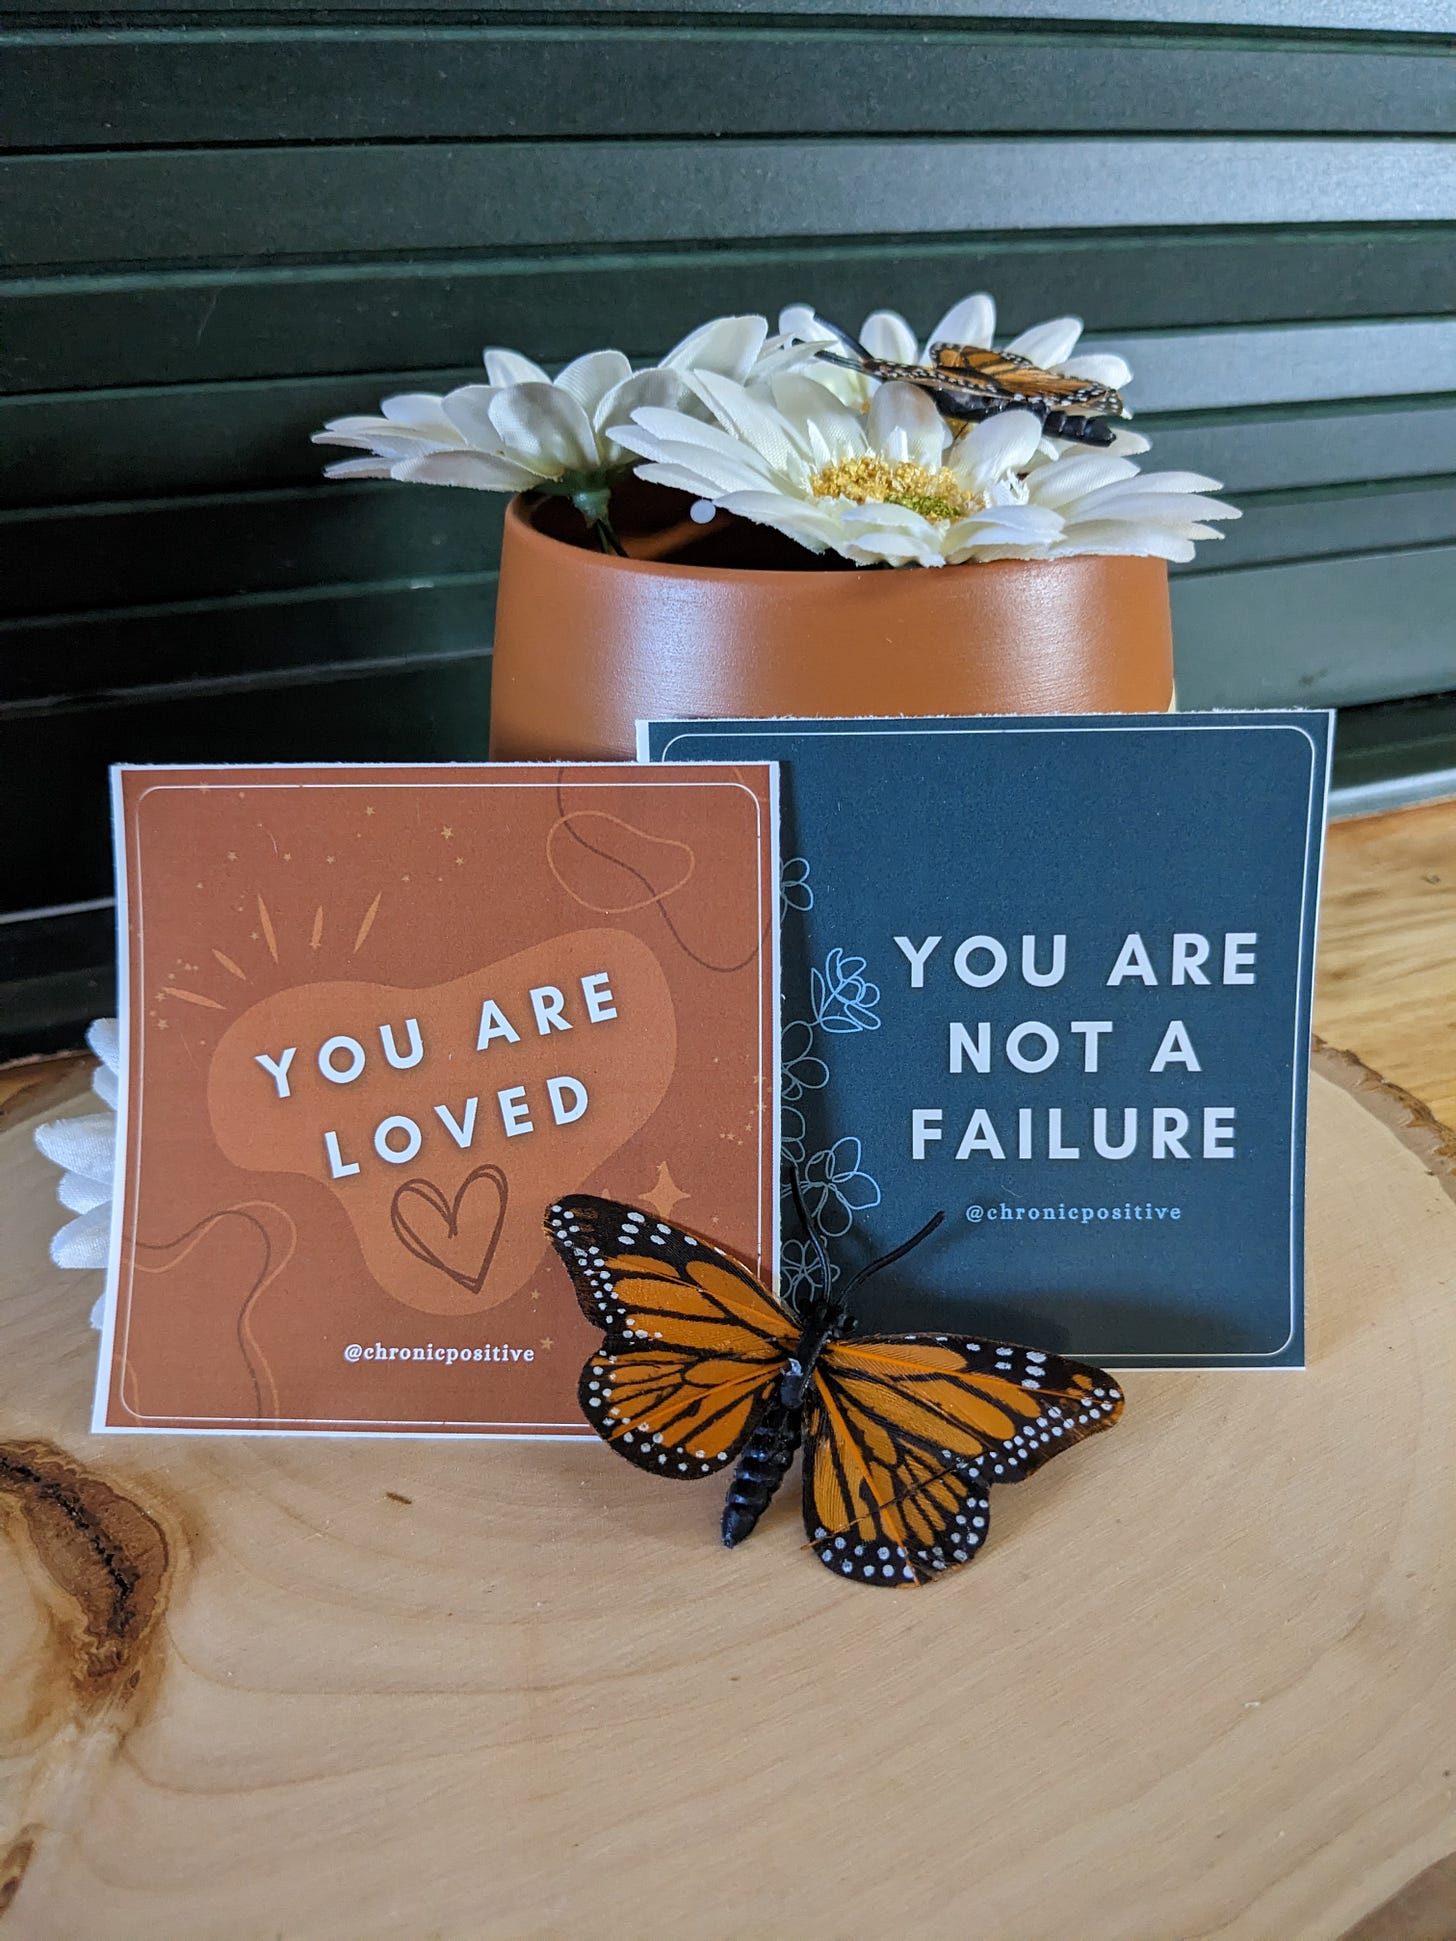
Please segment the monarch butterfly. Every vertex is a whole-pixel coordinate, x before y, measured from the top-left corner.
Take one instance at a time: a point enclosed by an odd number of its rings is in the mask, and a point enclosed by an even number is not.
[[[817,315],[814,321],[840,344],[841,351],[818,350],[825,360],[879,379],[909,381],[927,393],[943,416],[953,420],[975,421],[1012,408],[1028,409],[1040,417],[1047,434],[1094,445],[1109,445],[1114,437],[1106,418],[1127,416],[1121,393],[1092,380],[1045,371],[1016,353],[972,345],[933,343],[929,347],[930,364],[901,364],[874,357],[855,337]]]
[[[749,1536],[803,1441],[803,1522],[819,1560],[839,1576],[888,1587],[925,1583],[977,1556],[987,1536],[991,1484],[1020,1480],[1062,1450],[1115,1423],[1124,1400],[1110,1377],[1094,1367],[1016,1346],[947,1335],[857,1335],[846,1303],[855,1286],[904,1255],[941,1224],[939,1213],[913,1239],[870,1265],[834,1296],[822,1241],[800,1208],[819,1264],[815,1293],[791,1313],[743,1265],[717,1246],[624,1203],[575,1195],[550,1206],[544,1223],[587,1317],[604,1331],[604,1342],[583,1367],[578,1393],[587,1420],[613,1449],[650,1474],[699,1479],[738,1459],[723,1511],[722,1538],[729,1547]]]

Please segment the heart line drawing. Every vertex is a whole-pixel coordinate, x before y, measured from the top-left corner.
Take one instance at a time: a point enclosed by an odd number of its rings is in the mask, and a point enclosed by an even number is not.
[[[480,1294],[496,1254],[505,1221],[509,1192],[506,1176],[498,1166],[486,1164],[468,1173],[451,1201],[434,1181],[417,1177],[401,1184],[391,1200],[390,1217],[394,1233],[408,1252],[473,1293]],[[409,1217],[412,1212],[418,1222],[415,1201],[440,1223],[445,1241],[453,1243],[461,1238],[463,1203],[481,1181],[494,1191],[486,1195],[484,1188],[476,1196],[493,1202],[493,1212],[477,1266],[470,1271],[452,1264]]]

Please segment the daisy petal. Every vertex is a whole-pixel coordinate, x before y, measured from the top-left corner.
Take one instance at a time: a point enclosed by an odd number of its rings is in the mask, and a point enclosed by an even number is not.
[[[490,404],[499,393],[493,385],[473,384],[456,388],[443,399],[445,421],[451,431],[473,449],[494,451],[500,449],[501,439],[489,415]]]
[[[1011,353],[1025,358],[1041,369],[1053,370],[1072,354],[1082,330],[1081,319],[1073,317],[1063,317],[1042,323],[1020,334],[1005,347]]]
[[[651,368],[631,374],[603,398],[597,409],[594,420],[598,426],[608,423],[612,417],[626,418],[639,408],[650,406],[680,410],[689,402],[688,386],[682,373],[657,367]]]
[[[68,1118],[43,1124],[35,1128],[34,1139],[37,1148],[64,1171],[106,1185],[109,1191],[114,1169],[116,1118],[111,1111]]]
[[[817,375],[792,373],[775,378],[770,391],[790,431],[807,455],[819,464],[831,458],[861,452],[865,447],[865,417],[822,383]]]
[[[707,523],[719,506],[727,503],[729,488],[723,481],[710,476],[713,468],[708,464],[688,466],[664,460],[649,460],[637,464],[633,469],[637,478],[687,494],[696,500],[691,514],[698,523]]]
[[[796,338],[800,340],[815,340],[822,334],[816,324],[814,306],[806,304],[792,304],[781,309],[778,319],[778,331],[781,336]]]
[[[919,354],[916,336],[904,318],[894,311],[876,311],[865,320],[860,335],[861,342],[873,357],[889,362],[916,363]]]
[[[593,417],[593,427],[597,436],[603,465],[610,467],[626,462],[627,455],[607,429],[613,422],[626,420],[638,409],[648,406],[680,410],[693,400],[681,373],[656,367],[630,375],[616,386],[599,402]]]
[[[512,350],[492,347],[485,350],[483,356],[488,381],[492,387],[504,387],[516,384],[550,382],[548,374],[530,359]]]
[[[1093,554],[1124,556],[1160,557],[1176,563],[1185,563],[1195,557],[1193,542],[1156,525],[1139,526],[1101,523],[1094,521],[1068,530],[1064,540],[1055,547],[1053,557],[1063,557]]]
[[[674,483],[676,488],[717,502],[727,493],[745,490],[761,491],[771,482],[768,471],[755,463],[751,454],[738,451],[724,453],[699,442],[656,441],[649,460],[657,483]],[[671,482],[659,476],[660,468],[670,468],[678,475]],[[649,477],[648,467],[640,465],[635,468],[638,476]]]
[[[112,1196],[112,1182],[90,1180],[75,1172],[64,1172],[57,1188],[57,1196],[63,1206],[73,1213],[87,1213],[97,1206],[109,1204]]]
[[[1140,488],[1176,492],[1216,492],[1224,489],[1221,481],[1198,473],[1175,471],[1140,473]]]
[[[780,412],[755,398],[742,386],[709,371],[688,372],[688,382],[701,397],[726,431],[752,448],[772,469],[783,469],[797,454]]]
[[[634,414],[631,423],[612,427],[609,435],[630,450],[652,459],[691,464],[705,457],[752,472],[756,476],[767,477],[767,471],[759,454],[715,424],[705,423],[682,412],[645,406]]]
[[[1099,452],[1071,455],[1049,466],[1042,466],[1028,475],[1035,503],[1061,509],[1088,493],[1107,485],[1139,477],[1137,469],[1130,461]]]
[[[572,361],[556,376],[555,385],[581,404],[589,419],[595,419],[596,410],[603,398],[632,374],[631,361],[621,352],[610,348],[588,353]]]
[[[1114,354],[1090,352],[1059,361],[1058,368],[1063,374],[1086,379],[1121,392],[1132,380],[1133,372],[1124,359]]]
[[[779,494],[770,492],[744,492],[730,495],[719,501],[722,508],[755,523],[767,525],[804,545],[813,553],[821,553],[836,545],[837,531],[834,521],[812,505],[788,499]]]
[[[422,428],[435,427],[449,435],[450,426],[443,399],[437,394],[414,393],[394,395],[381,401],[380,412],[385,419],[398,424]]]
[[[986,348],[991,345],[995,329],[996,311],[994,301],[987,293],[976,293],[961,300],[945,313],[930,334],[929,343],[945,342]]]
[[[1111,485],[1089,494],[1079,501],[1075,509],[1078,519],[1155,521],[1184,524],[1202,520],[1240,517],[1238,509],[1200,494],[1143,490],[1146,480],[1140,478],[1121,484]]]
[[[365,457],[334,462],[325,466],[323,475],[328,478],[345,480],[359,478],[386,479],[392,477],[392,461],[385,458]],[[324,442],[315,437],[314,442]]]
[[[950,429],[925,392],[912,383],[897,380],[881,384],[871,403],[866,433],[869,443],[892,460],[907,460],[934,470],[942,464]]]
[[[490,416],[504,446],[524,463],[538,468],[543,477],[596,469],[598,462],[595,434],[585,411],[577,400],[550,383],[522,383],[500,391],[490,403]]]
[[[991,507],[954,522],[949,537],[956,545],[1006,543],[1040,547],[1052,544],[1061,537],[1064,529],[1062,519],[1048,508],[1029,506]]]
[[[120,1070],[120,1053],[119,1024],[117,1018],[102,1018],[94,1021],[86,1033],[86,1043],[100,1060],[103,1067],[115,1074]]]
[[[404,457],[458,445],[462,442],[457,432],[447,437],[415,432],[381,419],[359,417],[331,421],[322,431],[312,435],[312,443],[368,449],[383,457]]]
[[[767,337],[767,321],[761,316],[748,315],[715,319],[689,334],[660,361],[665,367],[681,370],[708,370],[741,382],[746,378]]]
[[[530,469],[515,458],[502,454],[487,454],[471,451],[450,451],[398,461],[390,475],[400,481],[456,486],[470,489],[514,492],[536,488],[550,475]]]
[[[1032,412],[1010,409],[976,423],[955,442],[948,460],[955,473],[974,489],[981,489],[1006,473],[1023,469],[1037,450],[1042,434],[1040,421]]]
[[[108,1201],[64,1225],[53,1237],[50,1243],[50,1255],[56,1266],[69,1271],[104,1269],[108,1262],[111,1221],[111,1208]]]

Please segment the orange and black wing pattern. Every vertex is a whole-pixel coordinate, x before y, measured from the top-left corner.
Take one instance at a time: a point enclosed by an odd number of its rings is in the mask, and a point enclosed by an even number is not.
[[[852,1579],[894,1587],[927,1582],[976,1557],[989,1528],[988,1490],[995,1483],[1020,1480],[1058,1453],[1116,1422],[1124,1401],[1115,1381],[1098,1368],[1016,1346],[941,1336],[869,1336],[835,1341],[823,1351],[806,1396],[804,1419],[804,1520],[810,1540],[825,1567]]]
[[[1091,379],[1047,371],[1015,352],[936,341],[928,347],[929,363],[900,363],[872,356],[861,343],[829,320],[819,317],[815,320],[841,348],[835,350],[819,347],[818,354],[827,360],[884,381],[906,381],[925,391],[946,419],[970,422],[1019,406],[1040,415],[1048,434],[1095,444],[1111,444],[1114,435],[1103,419],[1128,415],[1120,392]]]
[[[1046,371],[1018,354],[981,347],[939,343],[930,345],[931,379],[965,384],[976,396],[985,393],[1033,407],[1048,407],[1067,412],[1122,416],[1126,410],[1120,393],[1091,379]]]
[[[798,1327],[742,1264],[714,1245],[624,1203],[583,1195],[565,1198],[547,1210],[546,1229],[571,1278],[585,1316],[603,1329],[605,1340],[583,1367],[578,1393],[587,1422],[619,1453],[649,1473],[691,1480],[724,1468],[742,1448],[786,1368]]]

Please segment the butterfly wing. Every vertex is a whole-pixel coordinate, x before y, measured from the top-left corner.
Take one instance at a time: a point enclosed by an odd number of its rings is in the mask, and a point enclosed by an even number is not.
[[[722,1249],[621,1202],[575,1195],[550,1207],[546,1229],[571,1278],[584,1314],[604,1331],[605,1340],[583,1367],[578,1393],[585,1418],[615,1450],[648,1472],[680,1478],[698,1478],[723,1468],[741,1449],[783,1373],[798,1333],[796,1325],[746,1269]]]
[[[929,347],[934,370],[931,376],[944,382],[948,377],[977,391],[988,390],[1007,400],[1069,412],[1090,412],[1102,415],[1122,415],[1125,407],[1119,393],[1091,379],[1047,371],[1016,354],[979,347],[937,343]]]
[[[901,364],[871,357],[866,351],[853,355],[820,349],[819,357],[884,381],[906,380],[922,390],[946,419],[973,423],[1012,408],[1026,408],[1040,416],[1047,434],[1093,445],[1111,445],[1114,435],[1104,419],[1127,414],[1119,393],[1092,381],[1045,372],[1018,356],[968,346],[932,345],[933,364]]]
[[[1123,1404],[1118,1386],[1098,1368],[1019,1347],[941,1336],[872,1336],[836,1341],[822,1352],[805,1402],[804,1514],[806,1529],[822,1562],[838,1573],[893,1586],[925,1582],[977,1555],[989,1525],[988,1490],[993,1483],[1020,1480],[1060,1451],[1115,1423]]]

